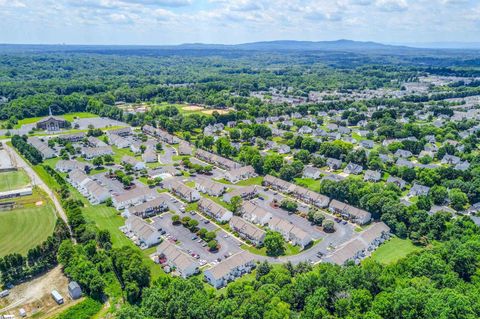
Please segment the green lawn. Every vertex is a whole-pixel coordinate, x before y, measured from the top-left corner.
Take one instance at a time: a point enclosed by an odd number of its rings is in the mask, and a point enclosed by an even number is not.
[[[74,113],[71,113],[63,115],[62,117],[66,120],[70,122],[74,122],[72,121],[76,118],[95,118],[99,116],[97,115],[92,113],[86,112],[78,112]]]
[[[261,185],[262,185],[263,180],[263,176],[259,176],[248,179],[240,181],[234,185],[241,186]],[[222,179],[214,180],[223,184],[232,185],[232,183],[223,178]]]
[[[0,211],[0,257],[15,252],[24,255],[32,248],[47,239],[53,232],[56,218],[54,206],[49,202],[44,202],[42,206],[26,205],[23,207],[8,211]]]
[[[30,181],[27,174],[22,170],[20,170],[16,171],[4,172],[0,173],[0,192],[12,190],[21,188],[29,184]]]
[[[300,246],[295,246],[289,243],[285,243],[285,252],[283,256],[288,256],[295,255],[301,252],[302,250]],[[266,251],[266,247],[258,248],[252,246],[246,245],[242,245],[241,248],[250,252],[254,254],[263,256],[267,256]]]
[[[393,263],[406,256],[410,253],[421,250],[421,248],[414,245],[411,240],[405,239],[401,239],[397,237],[393,237],[387,242],[383,244],[372,254],[371,258],[383,264],[389,264]]]
[[[320,190],[320,180],[315,180],[311,178],[295,178],[295,182],[299,185],[310,189],[316,192],[319,192]]]

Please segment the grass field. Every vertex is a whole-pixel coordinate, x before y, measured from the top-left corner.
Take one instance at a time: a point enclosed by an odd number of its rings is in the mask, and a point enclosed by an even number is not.
[[[43,206],[25,205],[25,207],[19,208],[9,211],[0,211],[0,234],[2,234],[0,238],[0,257],[15,252],[25,255],[29,249],[46,240],[48,236],[52,234],[56,219],[54,206],[50,202],[44,201]]]
[[[411,240],[405,239],[401,239],[397,237],[393,237],[387,242],[382,245],[372,254],[371,258],[383,264],[389,264],[393,263],[406,256],[410,253],[415,252],[421,250],[421,248],[414,245]]]
[[[310,189],[316,192],[319,192],[320,188],[320,180],[315,180],[311,178],[295,178],[295,182],[299,185]]]
[[[263,181],[263,177],[262,176],[258,176],[249,179],[240,181],[235,184],[235,185],[240,186],[246,186],[257,185],[261,185]],[[232,183],[227,180],[223,178],[221,179],[215,180],[218,182],[229,185],[232,185]]]
[[[26,173],[22,170],[20,170],[16,171],[4,172],[0,173],[0,192],[12,190],[21,188],[29,184],[30,181]]]

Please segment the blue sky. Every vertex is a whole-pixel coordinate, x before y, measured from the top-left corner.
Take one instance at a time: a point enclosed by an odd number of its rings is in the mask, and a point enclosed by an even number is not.
[[[390,43],[433,42],[480,42],[480,0],[229,0],[0,0],[0,43],[33,43],[102,44],[173,44],[197,42],[210,43],[242,43],[255,41],[289,39],[302,40],[331,40],[340,39],[367,40]]]

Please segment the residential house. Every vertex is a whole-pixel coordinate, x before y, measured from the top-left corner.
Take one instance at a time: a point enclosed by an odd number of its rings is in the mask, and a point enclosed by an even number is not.
[[[225,184],[218,183],[214,182],[210,179],[200,179],[200,178],[195,181],[195,189],[202,193],[208,194],[208,195],[217,197],[222,195],[226,190],[227,188]]]
[[[215,154],[206,151],[201,149],[197,149],[194,156],[201,160],[205,161],[213,165],[215,165],[225,169],[230,170],[238,168],[242,166],[242,165],[233,161]]]
[[[290,146],[289,146],[285,144],[280,144],[277,149],[277,152],[280,154],[287,154],[291,152],[291,150]]]
[[[374,141],[370,140],[364,140],[360,141],[360,146],[367,149],[372,149],[374,146]]]
[[[179,197],[188,202],[193,202],[197,201],[201,198],[200,193],[196,190],[189,187],[182,183],[175,180],[171,180],[164,183],[165,188],[166,188],[173,194]]]
[[[306,166],[303,171],[303,177],[308,178],[315,179],[315,180],[320,178],[321,176],[321,170],[318,169],[318,168],[311,166]]]
[[[129,148],[132,143],[131,140],[128,139],[122,136],[114,134],[110,134],[112,135],[108,135],[108,137],[110,145],[113,145],[121,149],[125,148]]]
[[[411,188],[408,195],[409,197],[420,196],[427,196],[429,192],[430,188],[422,185],[415,183],[414,184]]]
[[[407,150],[398,149],[394,154],[396,157],[408,158],[413,156],[412,152],[411,152]]]
[[[134,234],[133,240],[139,245],[144,245],[150,247],[159,243],[161,238],[160,234],[157,229],[147,222],[140,217],[134,215],[130,215],[127,219],[125,225],[127,231]]]
[[[313,130],[311,127],[307,126],[302,126],[298,131],[299,134],[310,134],[314,131]]]
[[[346,264],[349,261],[354,261],[357,265],[364,256],[365,258],[365,250],[367,249],[367,245],[359,238],[357,238],[352,241],[346,243],[333,253],[324,259],[327,262],[342,265]]]
[[[392,176],[389,176],[386,182],[388,183],[392,183],[399,187],[402,190],[406,187],[407,183],[407,182],[400,178]]]
[[[233,214],[233,213],[222,206],[207,198],[201,198],[198,203],[198,207],[199,211],[207,215],[212,217],[218,221],[221,222],[227,222],[232,218]]]
[[[134,170],[141,170],[146,168],[146,166],[144,162],[138,160],[134,157],[126,155],[124,155],[121,160],[124,165],[128,165],[127,164],[131,165]]]
[[[445,154],[441,161],[441,164],[457,165],[458,164],[461,162],[461,158],[453,155]]]
[[[27,142],[28,144],[32,146],[39,151],[41,155],[43,160],[51,158],[56,157],[56,153],[53,149],[48,146],[48,144],[37,137],[28,137]]]
[[[92,180],[89,180],[88,182],[84,184],[83,189],[83,194],[90,202],[93,205],[102,203],[106,201],[107,199],[111,198],[111,195],[109,191],[104,187],[97,182]]]
[[[379,171],[367,170],[366,169],[364,176],[364,181],[378,182],[381,178],[381,174]]]
[[[267,224],[272,217],[272,214],[263,208],[259,206],[256,205],[250,201],[244,201],[240,210],[240,214],[241,213],[243,218],[255,224],[263,225]]]
[[[199,265],[195,259],[183,251],[178,247],[168,241],[163,241],[157,248],[157,254],[160,262],[167,265],[174,270],[179,273],[182,278],[187,278],[199,272]]]
[[[71,171],[76,170],[88,171],[91,167],[90,163],[75,161],[77,160],[60,160],[56,163],[55,168],[56,170],[63,173],[67,173]]]
[[[342,165],[342,161],[338,159],[332,158],[327,158],[326,163],[328,167],[332,170],[336,170],[340,169]]]
[[[253,256],[249,253],[245,251],[241,251],[209,269],[204,271],[204,276],[208,283],[217,289],[226,286],[228,282],[230,282],[250,272],[255,268],[256,264]]]
[[[125,214],[126,216],[130,215],[134,215],[142,218],[146,218],[154,216],[163,211],[167,211],[169,207],[168,207],[167,203],[170,198],[167,194],[163,193],[164,194],[159,194],[157,198],[152,199],[138,205],[133,206],[125,208]]]
[[[133,134],[133,131],[131,127],[123,127],[125,128],[121,128],[109,130],[106,132],[107,136],[114,135],[116,135],[124,137],[129,136]]]
[[[178,147],[178,151],[179,155],[189,155],[189,156],[193,155],[193,149],[189,143],[183,141],[179,143]]]
[[[140,204],[158,197],[159,193],[155,190],[137,186],[137,187],[131,190],[112,196],[112,201],[113,205],[117,210],[121,210],[128,207],[138,205]]]
[[[469,169],[470,165],[471,164],[467,161],[462,161],[464,162],[459,162],[459,163],[455,165],[454,169],[456,170],[465,171]]]
[[[343,217],[351,220],[359,225],[363,225],[367,223],[371,220],[371,214],[366,211],[352,206],[339,201],[334,199],[330,202],[329,206],[329,210],[334,213],[340,214]]]
[[[58,138],[60,140],[73,143],[82,141],[86,136],[87,135],[83,132],[80,132],[76,133],[59,135]]]
[[[87,144],[91,147],[102,147],[109,146],[106,143],[96,137],[92,136],[88,136],[87,139]]]
[[[242,180],[244,180],[257,176],[257,175],[254,169],[251,165],[247,165],[249,166],[245,166],[228,171],[225,174],[225,179],[234,184]]]
[[[256,245],[262,245],[266,234],[266,232],[247,221],[237,216],[233,216],[229,222],[231,229],[239,234],[239,236],[246,240],[247,240]]]
[[[274,215],[268,223],[268,227],[273,231],[277,231],[283,236],[286,241],[290,242],[294,245],[298,245],[303,249],[313,241],[310,235],[301,229],[284,219],[279,218]]]
[[[230,203],[232,198],[238,196],[245,200],[250,199],[258,195],[258,190],[256,185],[251,185],[245,187],[237,188],[223,195],[223,200],[228,203]]]
[[[80,150],[81,155],[85,158],[89,160],[98,157],[106,155],[112,155],[114,154],[112,148],[109,146],[102,146],[98,147],[82,147]]]
[[[157,163],[158,161],[158,156],[156,150],[152,147],[148,146],[150,147],[147,147],[142,155],[142,160],[146,163]]]
[[[349,174],[353,174],[357,175],[361,173],[363,171],[363,167],[362,166],[352,162],[348,163],[344,170],[345,173]]]
[[[417,165],[416,164],[404,158],[398,158],[396,162],[396,166],[400,167],[404,167],[413,168]]]

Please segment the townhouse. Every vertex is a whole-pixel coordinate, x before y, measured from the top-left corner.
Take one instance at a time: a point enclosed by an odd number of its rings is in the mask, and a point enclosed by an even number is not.
[[[157,248],[156,252],[160,263],[164,265],[167,265],[179,274],[182,278],[187,278],[199,272],[199,265],[194,258],[189,255],[181,250],[175,245],[167,241],[163,241]]]
[[[215,219],[220,222],[227,222],[233,217],[233,213],[222,206],[218,204],[207,198],[201,198],[198,203],[198,210],[203,213]]]
[[[73,143],[82,141],[86,136],[87,135],[83,132],[80,132],[76,133],[59,135],[58,138],[60,140]]]
[[[247,221],[237,216],[234,216],[230,219],[229,224],[232,230],[238,233],[240,237],[244,239],[249,241],[255,245],[262,245],[266,234],[266,232]]]
[[[245,201],[242,205],[240,209],[240,213],[241,213],[243,218],[255,224],[264,225],[268,223],[272,217],[272,214],[263,208],[257,205],[256,205],[250,201]]]
[[[367,223],[371,220],[371,214],[366,211],[352,206],[344,203],[334,199],[329,203],[329,210],[334,213],[340,214],[343,217],[351,220],[359,225],[363,225]]]
[[[210,179],[197,178],[195,182],[195,189],[202,193],[208,194],[208,195],[217,197],[222,195],[226,190],[227,188],[225,184],[218,183],[214,182]]]
[[[37,137],[28,137],[27,142],[28,144],[32,146],[39,151],[42,157],[42,159],[47,159],[51,158],[56,157],[56,153],[53,149],[48,146],[48,144]]]
[[[85,158],[90,160],[91,159],[102,156],[107,155],[112,155],[114,154],[112,148],[109,146],[101,146],[99,147],[82,147],[80,151],[81,155]]]
[[[90,137],[87,137],[87,144],[91,147],[103,147],[107,146],[107,144],[101,140],[96,137],[92,136],[88,136]]]
[[[209,284],[218,289],[227,285],[227,283],[233,281],[238,278],[245,274],[249,273],[255,268],[256,264],[253,256],[246,251],[242,251],[228,258],[222,262],[216,265],[209,269],[205,270],[204,277]]]
[[[191,188],[180,182],[173,180],[166,182],[164,185],[171,193],[179,197],[188,202],[193,202],[197,201],[201,198],[200,193],[196,190]]]
[[[125,227],[127,231],[133,234],[132,238],[137,245],[144,245],[148,247],[154,246],[160,242],[161,238],[159,231],[140,217],[134,215],[130,215],[127,219],[125,223]]]
[[[230,192],[224,194],[223,196],[223,200],[228,203],[230,203],[232,199],[233,198],[237,196],[241,197],[242,199],[247,200],[252,198],[258,195],[258,190],[256,185],[251,185],[249,186],[243,187],[235,189]]]
[[[145,169],[146,167],[145,163],[136,159],[137,158],[130,156],[126,155],[124,156],[123,156],[121,160],[124,165],[128,164],[132,166],[133,169],[138,171],[139,170]]]
[[[272,230],[272,231],[276,231],[280,233],[286,241],[290,242],[294,245],[298,245],[303,249],[313,241],[312,237],[307,233],[298,227],[294,225],[288,221],[274,216],[268,223],[268,228]]]
[[[158,156],[156,150],[152,147],[148,146],[145,150],[143,154],[142,153],[142,158],[143,162],[148,163],[154,163],[158,162]]]
[[[117,210],[121,210],[131,206],[135,206],[158,197],[159,193],[154,190],[145,187],[141,187],[137,186],[137,187],[131,190],[112,196],[112,201],[113,205]]]
[[[225,169],[230,170],[236,169],[241,167],[242,165],[226,158],[220,156],[201,149],[197,149],[194,156],[201,160],[205,161],[213,165],[215,165]]]
[[[163,211],[167,211],[169,207],[168,207],[167,203],[170,198],[167,194],[163,193],[158,195],[158,197],[147,201],[141,204],[125,208],[125,215],[134,215],[142,218],[146,218],[154,216]]]
[[[242,180],[244,180],[257,176],[257,175],[254,169],[251,165],[247,165],[249,166],[245,166],[234,169],[226,172],[224,176],[226,180],[234,184]]]
[[[74,160],[59,160],[55,165],[55,169],[60,172],[65,173],[75,170],[79,169],[77,170],[87,171],[91,169],[91,165],[87,163]]]

